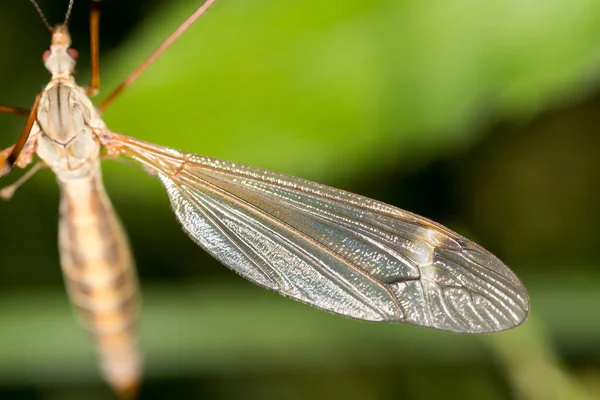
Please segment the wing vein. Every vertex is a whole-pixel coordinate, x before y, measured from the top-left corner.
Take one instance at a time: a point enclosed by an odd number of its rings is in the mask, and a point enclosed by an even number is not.
[[[186,171],[181,171],[178,177],[182,182],[187,181],[215,194],[224,197],[240,206],[253,211],[261,215],[282,228],[291,231],[296,235],[318,247],[325,252],[342,262],[349,268],[370,280],[375,285],[384,290],[388,293],[390,300],[393,300],[398,310],[402,311],[402,307],[391,290],[388,286],[378,281],[367,272],[354,266],[351,262],[341,255],[332,251],[319,241],[314,238],[295,228],[279,218],[269,213],[257,206],[214,184],[202,178],[197,175],[193,175]],[[330,269],[320,260],[316,259],[313,255],[307,254],[305,250],[300,248],[278,234],[277,236],[282,239],[289,245],[291,244],[296,249],[307,255],[314,261],[321,265],[321,271],[326,272],[329,277],[337,282],[340,287],[352,288],[352,286],[335,274],[331,273]],[[350,293],[365,304],[370,304],[362,293],[351,289]],[[174,179],[170,178],[178,187],[180,187]]]

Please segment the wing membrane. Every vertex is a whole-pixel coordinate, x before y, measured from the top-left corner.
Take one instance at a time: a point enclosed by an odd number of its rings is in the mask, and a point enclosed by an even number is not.
[[[476,244],[430,220],[371,199],[301,179],[269,171],[169,149],[111,133],[106,145],[115,151],[135,159],[157,174],[166,189],[174,211],[187,234],[197,243],[227,266],[253,282],[295,299],[332,312],[364,320],[402,322],[456,332],[475,333],[499,331],[516,326],[526,318],[529,306],[527,292],[517,277],[497,258]]]

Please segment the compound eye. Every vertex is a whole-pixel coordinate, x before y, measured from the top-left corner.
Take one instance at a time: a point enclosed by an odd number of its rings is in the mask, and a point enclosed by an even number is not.
[[[68,54],[75,60],[77,60],[79,56],[79,55],[78,51],[72,48],[68,48],[67,51]]]
[[[46,50],[43,54],[42,59],[45,64],[51,54],[51,51],[50,50]]]

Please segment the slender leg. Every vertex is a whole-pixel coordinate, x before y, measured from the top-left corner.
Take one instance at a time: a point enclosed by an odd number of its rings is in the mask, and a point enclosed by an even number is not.
[[[91,80],[87,92],[88,96],[93,96],[97,94],[100,82],[99,63],[99,30],[100,8],[100,0],[91,0],[90,7],[90,27],[91,49]]]
[[[166,50],[174,43],[176,39],[180,36],[205,12],[217,1],[215,0],[207,0],[197,9],[181,24],[171,33],[164,42],[159,45],[149,57],[145,60],[116,88],[103,100],[97,108],[100,111],[104,111],[116,98],[123,90],[129,86]]]
[[[0,177],[1,177],[9,173],[11,169],[7,167],[6,162],[7,159],[12,152],[15,146],[14,145],[2,150],[0,150]]]
[[[19,137],[8,156],[4,157],[0,157],[0,177],[9,173],[16,162],[26,144],[37,116],[37,112],[41,96],[41,92],[35,97],[34,103],[27,120]]]
[[[26,116],[30,116],[30,110],[16,107],[12,107],[8,106],[0,105],[0,112]]]

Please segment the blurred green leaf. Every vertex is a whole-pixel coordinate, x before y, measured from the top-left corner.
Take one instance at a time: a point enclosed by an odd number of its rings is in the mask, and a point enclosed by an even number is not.
[[[540,1],[521,2],[461,0],[428,2],[379,0],[375,1],[286,2],[233,0],[218,3],[194,26],[114,104],[105,116],[110,127],[116,131],[177,148],[319,179],[369,174],[399,160],[424,162],[440,151],[447,152],[470,140],[474,132],[466,128],[488,114],[526,115],[567,96],[577,96],[593,76],[600,63],[600,4],[592,0],[567,3]],[[173,2],[142,27],[117,54],[105,56],[103,90],[114,86],[146,56],[196,6],[187,2]],[[127,173],[124,197],[146,183]]]
[[[451,334],[407,325],[367,323],[333,315],[284,298],[248,283],[230,282],[224,284],[212,283],[173,286],[143,286],[145,304],[142,328],[142,339],[149,374],[167,375],[181,369],[212,372],[253,369],[300,368],[319,365],[323,368],[352,364],[436,364],[490,361],[480,336]],[[23,293],[5,295],[0,317],[4,327],[0,344],[0,383],[24,379],[88,379],[96,375],[90,343],[72,320],[65,294],[54,292]],[[533,309],[533,318],[542,318],[555,334],[554,341],[569,344],[565,349],[569,354],[579,354],[595,342],[600,332],[600,322],[593,318],[579,319],[577,324],[564,324],[565,310],[577,310],[583,314],[590,314],[599,306],[594,287],[583,286],[576,290],[580,295],[573,295],[572,289],[557,285],[533,285],[529,286],[532,299],[537,299]],[[511,361],[539,359],[538,354],[545,345],[536,322],[531,321],[532,327],[517,328],[509,332],[483,336],[484,342],[494,344],[499,354],[510,363],[511,357],[505,350],[512,348],[519,356]]]
[[[106,112],[106,123],[115,131],[165,145],[332,183],[362,182],[393,191],[390,175],[418,169],[451,153],[459,156],[486,131],[481,128],[499,121],[523,121],[561,103],[573,103],[597,91],[600,33],[600,3],[592,0],[556,1],[399,0],[303,2],[221,0]],[[483,197],[463,193],[461,206],[474,210],[474,233],[490,231],[494,247],[505,248],[512,265],[525,264],[519,254],[549,255],[540,269],[548,276],[531,275],[525,282],[532,300],[533,325],[482,339],[401,326],[368,324],[331,316],[239,283],[194,284],[217,269],[177,228],[159,184],[133,168],[106,162],[107,186],[132,233],[143,281],[166,282],[156,288],[143,285],[146,305],[142,339],[150,378],[193,376],[199,387],[208,386],[197,375],[209,376],[212,384],[256,398],[288,398],[294,387],[311,387],[319,397],[331,398],[333,392],[347,399],[398,395],[397,381],[401,379],[404,398],[437,398],[451,392],[462,398],[503,398],[504,390],[537,399],[565,392],[537,390],[546,382],[531,381],[534,373],[581,398],[586,395],[574,376],[581,373],[580,364],[589,364],[589,376],[597,377],[599,277],[594,275],[596,215],[564,213],[564,207],[593,204],[594,164],[581,154],[594,146],[582,134],[579,145],[563,146],[564,138],[582,127],[567,117],[553,146],[563,154],[538,151],[548,145],[547,132],[528,146],[503,138],[505,146],[490,146],[498,163],[490,165],[485,153],[475,164],[464,163],[478,175],[470,189]],[[73,322],[61,286],[55,241],[57,188],[49,171],[35,178],[11,204],[2,204],[0,239],[0,305],[0,385],[51,388],[57,383],[98,380],[91,344]],[[42,24],[20,22],[33,13],[28,2],[0,2],[0,42],[3,103],[25,106],[48,78],[38,58],[49,40]],[[102,52],[102,96],[119,84],[199,2],[172,0],[144,10],[146,18],[120,49]],[[455,186],[415,174],[410,189],[432,203],[441,203],[437,195],[460,186],[462,174],[449,172]],[[17,137],[22,122],[13,116],[0,116],[7,146]],[[483,368],[491,363],[490,348],[512,385],[507,389]],[[554,252],[565,246],[561,236],[568,235],[579,244],[562,249],[565,260],[588,263],[586,268],[563,266]],[[104,30],[118,30],[121,16],[103,14]],[[310,377],[280,377],[283,368],[313,371]],[[42,8],[57,7],[53,16],[65,12],[63,3],[45,1]],[[545,200],[561,189],[563,208]],[[228,379],[235,373],[246,374],[242,385],[231,385]],[[84,55],[87,38],[79,33],[74,42]],[[558,171],[572,181],[566,188],[557,184]],[[545,234],[559,239],[559,245],[544,247]],[[529,153],[534,153],[560,171],[550,170]],[[84,60],[77,81],[87,84]],[[261,385],[260,374],[265,371],[275,376]],[[335,371],[339,379],[319,376],[322,371]],[[516,146],[526,162],[515,163]],[[59,391],[43,398],[67,398]],[[469,220],[464,214],[455,218],[461,225]],[[518,174],[513,189],[505,182]],[[535,190],[528,203],[519,200]],[[186,394],[183,398],[218,397]]]

